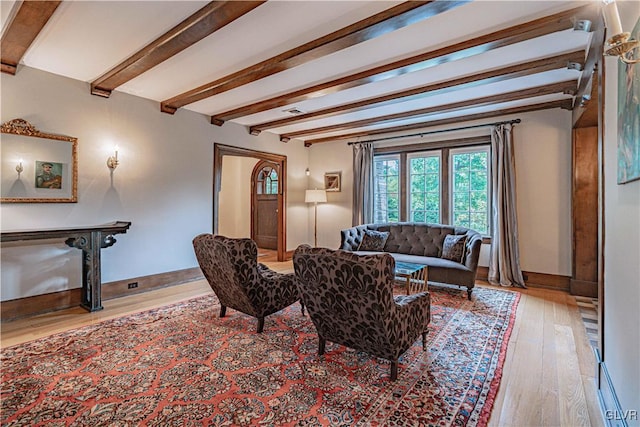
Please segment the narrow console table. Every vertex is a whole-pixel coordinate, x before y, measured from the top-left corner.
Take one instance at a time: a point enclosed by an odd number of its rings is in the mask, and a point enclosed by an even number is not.
[[[115,234],[126,233],[132,222],[117,221],[112,223],[93,226],[35,230],[2,231],[0,237],[1,242],[62,238],[67,237],[65,242],[68,246],[83,250],[83,277],[81,306],[91,312],[103,309],[101,302],[101,249],[109,247],[116,243]]]

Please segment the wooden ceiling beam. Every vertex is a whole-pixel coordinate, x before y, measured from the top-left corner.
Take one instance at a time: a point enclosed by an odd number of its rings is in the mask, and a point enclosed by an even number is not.
[[[108,98],[113,90],[175,55],[251,11],[266,1],[212,1],[164,34],[95,80],[91,84],[91,94]]]
[[[212,124],[221,125],[226,121],[287,105],[389,78],[435,66],[444,63],[469,57],[495,49],[533,39],[538,37],[573,28],[578,18],[589,19],[597,15],[597,8],[589,5],[576,8],[514,26],[485,35],[374,68],[327,82],[305,88],[265,100],[213,115],[211,119]]]
[[[598,88],[597,79],[592,81],[597,74],[597,66],[603,55],[603,49],[605,41],[605,27],[603,17],[595,21],[592,25],[592,36],[590,45],[588,48],[587,57],[578,89],[577,95],[574,100],[573,117],[572,116],[573,124],[576,125],[585,111],[590,109],[590,115],[595,115],[597,118],[598,103]]]
[[[439,120],[385,128],[351,133],[307,140],[304,141],[304,145],[308,147],[314,144],[358,138],[364,138],[377,135],[421,129],[476,120],[534,111],[557,108],[568,109],[572,108],[572,99],[566,99],[542,103],[491,111],[487,112],[449,118]]]
[[[20,61],[35,39],[44,27],[62,1],[23,1],[15,4],[7,21],[4,32],[0,41],[0,51],[1,71],[10,74],[15,75]]]
[[[584,50],[572,52],[506,67],[432,84],[364,100],[302,114],[287,118],[258,124],[251,126],[249,130],[252,135],[257,135],[264,130],[336,116],[341,114],[350,113],[397,103],[410,101],[450,92],[535,74],[570,67],[580,70],[583,65],[585,58]]]
[[[561,93],[574,95],[577,90],[578,79],[555,83],[489,96],[461,101],[443,105],[438,105],[421,109],[413,110],[355,121],[283,134],[280,139],[284,142],[309,135],[314,135],[330,132],[354,129],[372,125],[383,124],[387,122],[410,118],[440,114],[470,108],[492,105],[546,95]]]
[[[391,8],[327,35],[297,47],[278,55],[166,100],[161,103],[161,111],[172,114],[179,108],[283,71],[336,52],[428,18],[468,2],[470,0],[442,1],[431,1],[407,1]]]

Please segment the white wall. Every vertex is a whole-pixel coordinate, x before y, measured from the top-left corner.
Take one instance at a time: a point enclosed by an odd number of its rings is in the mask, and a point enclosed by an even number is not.
[[[219,195],[219,205],[225,208],[219,213],[218,233],[224,236],[238,238],[242,237],[251,238],[251,177],[254,166],[258,163],[259,159],[246,157],[224,156],[223,160],[221,182],[221,187]]]
[[[351,227],[352,212],[353,171],[351,146],[341,142],[312,145],[310,159],[310,172],[308,189],[324,189],[324,173],[329,172],[341,172],[341,192],[327,192],[327,203],[318,203],[318,246],[336,249],[340,246],[340,229]],[[313,243],[313,207],[309,211],[309,241]]]
[[[604,360],[623,410],[634,410],[640,413],[640,198],[640,180],[622,185],[617,185],[617,146],[618,62],[616,58],[605,57],[605,132],[604,136],[605,184],[604,195],[605,199],[604,300]],[[623,27],[627,30],[633,28],[640,16],[640,9],[631,2],[624,2],[619,4]],[[627,420],[631,426],[640,426],[640,420]],[[635,72],[640,73],[640,65],[635,65]]]
[[[526,271],[568,276],[572,275],[571,196],[572,164],[571,149],[571,112],[559,109],[554,109],[519,115],[523,122],[515,126],[514,131],[516,174],[517,213],[518,219],[519,247],[521,259],[521,268]]]
[[[524,271],[571,276],[571,112],[555,109],[523,114],[503,119],[522,118],[522,123],[515,125],[514,132],[516,158],[518,203],[517,207],[520,239],[521,266]],[[318,235],[318,245],[338,248],[340,243],[340,229],[351,227],[352,185],[353,181],[352,148],[345,142],[315,144],[311,147],[310,166],[311,173],[309,188],[316,186],[322,187],[323,173],[342,169],[342,193],[328,193],[328,204],[319,205]],[[488,127],[481,131],[477,130],[443,134],[426,135],[422,138],[396,140],[392,143],[379,143],[375,146],[400,145],[477,135],[481,132],[488,134]],[[480,261],[481,265],[488,266],[487,245],[483,245]]]
[[[0,209],[1,230],[49,228],[100,224],[117,220],[132,221],[132,226],[126,234],[116,236],[118,241],[113,247],[102,249],[102,280],[107,282],[190,268],[197,265],[190,242],[195,235],[212,230],[212,167],[214,142],[285,155],[288,159],[287,230],[287,249],[293,250],[298,244],[308,242],[308,207],[303,203],[307,180],[304,171],[308,163],[309,150],[299,143],[282,144],[274,134],[264,133],[257,137],[250,136],[244,127],[229,123],[221,127],[210,125],[206,116],[183,110],[172,116],[159,112],[159,103],[117,92],[108,99],[90,95],[89,84],[20,66],[16,76],[2,73],[1,121],[24,118],[42,131],[78,137],[78,204],[1,204]],[[80,287],[80,250],[67,248],[61,240],[52,245],[35,242],[18,246],[6,244],[2,246],[1,296],[3,300]],[[119,147],[120,166],[115,170],[112,182],[105,162],[116,143]]]

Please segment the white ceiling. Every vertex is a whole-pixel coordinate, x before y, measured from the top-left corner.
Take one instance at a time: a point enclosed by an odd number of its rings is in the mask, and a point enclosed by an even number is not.
[[[139,76],[119,86],[116,90],[160,102],[323,36],[401,3],[382,1],[288,1],[270,0],[221,29]],[[440,48],[565,10],[591,3],[586,1],[488,1],[476,0],[432,17],[259,80],[183,107],[202,114],[212,115],[295,90]],[[176,1],[63,1],[21,60],[24,65],[87,82],[91,82],[204,6],[208,2]],[[592,33],[567,30],[535,39],[446,63],[235,119],[237,123],[247,126],[292,116],[286,111],[294,107],[307,112],[386,94],[431,83],[435,83],[537,59],[588,48]],[[580,71],[566,69],[552,71],[427,97],[322,119],[270,129],[278,134],[368,118],[503,93],[580,78]],[[478,112],[571,97],[562,93],[501,104],[401,120],[366,127],[371,129],[465,115]],[[14,1],[1,0],[1,13],[3,30]],[[316,134],[312,138],[341,134],[345,131]]]

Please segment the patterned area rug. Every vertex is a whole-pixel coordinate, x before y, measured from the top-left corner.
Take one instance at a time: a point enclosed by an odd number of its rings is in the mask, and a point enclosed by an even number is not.
[[[508,341],[513,325],[519,293],[477,287],[472,301],[468,301],[465,292],[432,289],[432,321],[425,353],[419,339],[400,360],[398,381],[390,382],[388,361],[327,342],[325,358],[317,357],[317,337],[309,316],[302,316],[298,304],[266,318],[263,334],[255,334],[256,319],[228,309],[227,317],[220,319],[218,300],[212,295],[66,332],[2,350],[1,423],[6,426],[55,424],[80,426],[275,425],[464,426],[486,425],[500,381]]]

